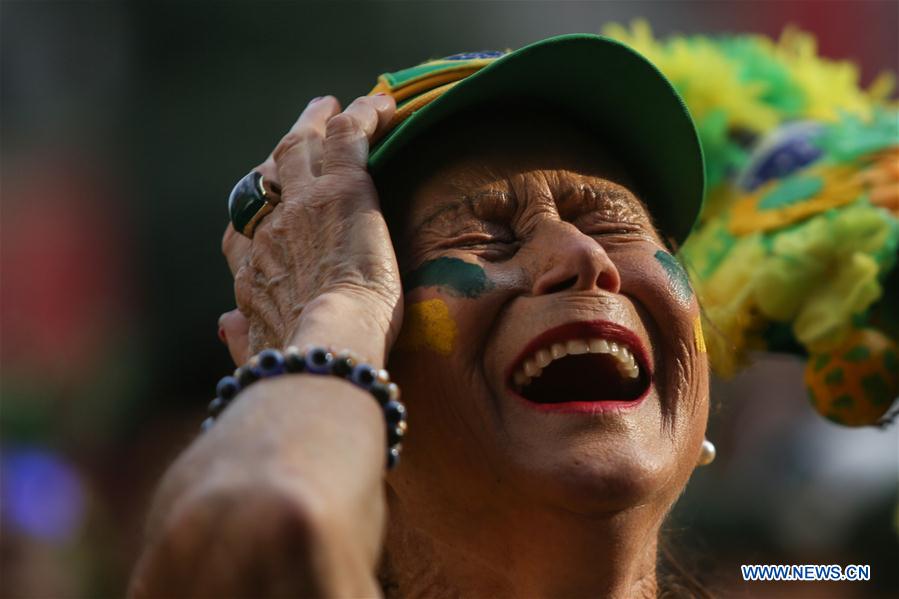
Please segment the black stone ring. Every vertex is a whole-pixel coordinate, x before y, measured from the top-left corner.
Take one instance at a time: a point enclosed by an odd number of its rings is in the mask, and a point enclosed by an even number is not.
[[[278,199],[271,194],[277,189],[273,185],[267,190],[267,183],[259,171],[253,171],[242,178],[234,187],[229,197],[228,206],[230,219],[236,231],[250,238],[261,219],[271,211]]]

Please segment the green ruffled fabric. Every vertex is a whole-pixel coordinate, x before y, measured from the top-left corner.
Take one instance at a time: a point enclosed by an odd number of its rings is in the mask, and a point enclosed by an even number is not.
[[[747,161],[747,143],[780,125],[796,119],[811,119],[833,122],[847,115],[869,120],[875,107],[886,102],[893,87],[893,76],[888,73],[881,74],[867,90],[861,88],[859,68],[850,62],[829,60],[819,56],[813,35],[788,27],[777,41],[761,35],[675,35],[663,40],[655,38],[648,23],[638,18],[627,27],[617,24],[609,24],[603,28],[603,33],[631,45],[655,64],[672,82],[684,99],[694,118],[705,153],[708,185],[710,189],[727,182],[729,176],[739,171]]]
[[[880,150],[899,145],[899,112],[888,104],[893,77],[884,74],[867,89],[860,88],[858,67],[849,62],[819,58],[813,36],[788,27],[777,41],[760,35],[692,36],[675,35],[663,40],[656,39],[646,21],[635,21],[628,27],[608,25],[603,32],[636,48],[659,67],[678,89],[693,114],[705,154],[709,195],[702,221],[680,252],[704,307],[706,344],[715,370],[726,375],[739,369],[748,350],[771,348],[773,330],[777,330],[778,345],[796,348],[802,353],[826,351],[836,346],[852,326],[866,322],[868,312],[883,296],[883,281],[895,266],[899,232],[899,222],[892,213],[869,204],[863,196],[853,202],[777,229],[737,236],[730,231],[730,207],[746,193],[731,186],[735,175],[745,168],[752,148],[778,127],[796,120],[821,122],[823,129],[812,141],[824,152],[813,167],[863,164],[857,160]],[[783,209],[828,193],[826,180],[807,166],[765,189],[756,207],[759,212]]]
[[[837,346],[852,325],[854,316],[865,311],[881,296],[880,275],[894,268],[899,240],[899,223],[883,210],[862,201],[845,209],[831,210],[786,230],[769,236],[767,254],[757,267],[753,283],[753,298],[761,316],[772,321],[792,323],[792,330],[797,340],[810,352],[827,351]]]

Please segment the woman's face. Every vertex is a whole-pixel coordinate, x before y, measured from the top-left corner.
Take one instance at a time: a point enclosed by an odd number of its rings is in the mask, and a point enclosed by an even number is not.
[[[662,242],[630,181],[612,158],[615,148],[600,151],[591,141],[562,123],[530,121],[526,133],[514,124],[483,124],[454,139],[466,156],[445,162],[414,191],[399,252],[405,290],[405,325],[390,360],[390,369],[402,388],[409,410],[409,433],[404,444],[403,464],[390,479],[392,488],[401,497],[483,515],[517,506],[545,505],[589,514],[648,504],[661,514],[674,502],[696,464],[707,418],[707,363],[700,337],[698,305],[685,275]],[[628,350],[614,355],[611,342]]]

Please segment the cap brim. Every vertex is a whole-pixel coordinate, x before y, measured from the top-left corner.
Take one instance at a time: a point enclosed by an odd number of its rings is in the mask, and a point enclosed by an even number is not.
[[[667,79],[646,59],[630,48],[612,39],[590,34],[569,34],[543,40],[505,55],[458,83],[432,102],[421,108],[383,138],[372,150],[369,157],[369,169],[375,176],[386,169],[399,151],[439,122],[456,113],[474,108],[478,105],[520,101],[544,104],[587,126],[605,146],[620,156],[636,181],[638,189],[662,234],[680,244],[687,237],[701,209],[704,192],[704,174],[703,157],[697,132],[685,104]]]

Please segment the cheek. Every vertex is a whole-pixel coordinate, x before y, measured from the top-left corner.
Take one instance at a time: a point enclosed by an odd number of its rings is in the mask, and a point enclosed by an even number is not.
[[[704,339],[704,335],[702,327],[701,317],[698,313],[694,318],[693,323],[693,336],[694,344],[698,353],[703,354],[708,353]]]
[[[407,275],[404,280],[404,287],[409,291],[421,288],[435,288],[454,296],[475,299],[492,289],[493,285],[480,265],[467,262],[461,259],[452,257],[441,257],[436,259],[427,261],[418,268]]]
[[[648,251],[634,251],[616,261],[622,276],[622,291],[638,302],[652,322],[652,328],[657,338],[655,352],[658,359],[665,364],[668,371],[665,385],[673,413],[682,399],[692,398],[693,403],[705,396],[707,358],[698,302],[693,292],[685,271],[673,256],[656,248]]]
[[[662,250],[656,250],[653,257],[665,274],[666,286],[668,292],[674,300],[691,314],[690,318],[692,326],[692,340],[696,353],[703,354],[707,352],[703,334],[701,318],[696,300],[687,274],[685,270],[674,256]]]
[[[443,356],[451,354],[455,346],[458,333],[458,327],[456,321],[452,316],[446,302],[441,297],[411,302],[406,305],[402,330],[394,346],[397,351],[412,351],[429,350]]]
[[[404,277],[406,300],[403,326],[394,348],[400,351],[428,350],[444,357],[453,353],[458,343],[459,332],[458,315],[464,313],[460,304],[475,300],[493,287],[482,267],[457,258],[441,257],[424,263],[418,268]]]
[[[695,339],[697,334],[701,332],[701,325],[698,321],[699,308],[686,272],[671,254],[650,246],[616,254],[613,259],[620,272],[622,281],[622,293],[634,297],[648,311],[663,331],[673,325],[678,329],[678,335],[683,338]]]
[[[693,291],[686,272],[674,256],[662,250],[656,250],[653,255],[654,260],[657,264],[665,273],[664,279],[665,285],[673,299],[684,306],[689,306],[693,300]]]
[[[403,326],[395,347],[399,351],[427,350],[445,357],[458,352],[460,344],[480,343],[479,334],[489,329],[490,306],[498,288],[497,284],[480,265],[455,257],[442,257],[427,261],[404,277],[405,307]]]

